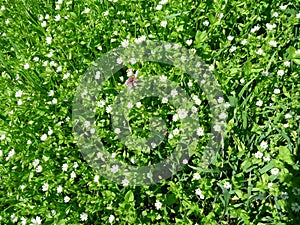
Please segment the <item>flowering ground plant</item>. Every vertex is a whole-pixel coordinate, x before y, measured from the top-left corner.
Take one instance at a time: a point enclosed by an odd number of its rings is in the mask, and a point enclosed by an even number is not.
[[[222,0],[218,1],[162,0],[137,1],[105,0],[12,1],[4,0],[0,3],[0,83],[0,224],[231,224],[299,224],[300,198],[299,153],[300,137],[300,85],[299,81],[300,49],[299,41],[300,5],[298,1],[260,1]]]

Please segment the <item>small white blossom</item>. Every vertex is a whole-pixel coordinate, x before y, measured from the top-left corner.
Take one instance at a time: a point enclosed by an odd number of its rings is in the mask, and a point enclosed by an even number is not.
[[[167,21],[165,20],[163,21],[161,21],[160,25],[165,28],[167,25]]]
[[[44,183],[42,187],[42,189],[44,192],[48,191],[49,187],[48,183]]]
[[[194,181],[195,180],[199,180],[201,177],[199,173],[194,173],[193,176]]]
[[[158,4],[160,5],[157,5],[155,9],[157,10],[161,10],[162,9],[162,5]]]
[[[263,157],[263,153],[259,151],[258,150],[255,154],[255,158],[260,159]]]
[[[279,173],[279,169],[277,168],[272,168],[271,170],[271,174],[276,175]]]
[[[278,70],[277,75],[279,76],[283,76],[285,72],[283,71],[285,70]]]
[[[160,201],[156,200],[155,205],[155,206],[157,210],[161,209],[162,205],[162,203]]]
[[[228,182],[226,181],[224,184],[224,188],[229,189],[233,188],[232,187],[232,185]]]
[[[193,41],[194,40],[190,39],[186,41],[187,46],[188,45],[191,45]]]
[[[268,146],[267,142],[263,141],[262,141],[260,145],[261,148],[263,149],[267,149],[268,147]]]
[[[111,168],[111,172],[113,173],[117,173],[119,170],[119,166],[117,165],[113,165]]]
[[[258,100],[256,103],[257,106],[261,107],[263,105],[263,101],[262,100]]]
[[[80,216],[81,221],[86,221],[88,219],[88,215],[85,213],[81,213]]]
[[[114,221],[115,217],[114,215],[110,215],[109,218],[109,223],[112,223]]]
[[[129,185],[129,180],[125,178],[125,179],[122,180],[122,184],[124,187]]]
[[[24,64],[24,69],[26,70],[30,68],[30,67],[29,63],[25,63],[27,64]]]
[[[269,40],[269,45],[273,47],[277,47],[277,42],[273,40],[271,40],[270,42]]]

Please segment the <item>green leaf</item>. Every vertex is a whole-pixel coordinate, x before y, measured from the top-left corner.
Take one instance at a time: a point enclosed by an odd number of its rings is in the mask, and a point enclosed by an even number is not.
[[[131,202],[135,201],[134,200],[134,195],[132,191],[130,189],[125,195],[124,199],[126,203]]]
[[[277,157],[277,159],[278,159],[287,163],[290,165],[294,165],[295,164],[292,158],[291,153],[287,146],[280,146],[279,149],[279,153]]]
[[[201,45],[205,40],[207,36],[207,32],[206,31],[200,32],[202,31],[197,31],[195,38],[195,44],[197,47],[201,47]]]
[[[259,170],[260,174],[264,174],[265,173],[271,169],[273,168],[274,163],[273,159],[272,161],[270,161],[267,165],[260,169]]]
[[[171,205],[177,202],[177,200],[175,194],[172,193],[167,195],[166,203],[169,205]]]

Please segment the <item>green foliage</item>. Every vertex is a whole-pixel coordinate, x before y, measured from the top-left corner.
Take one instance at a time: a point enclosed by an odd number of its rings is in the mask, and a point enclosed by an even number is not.
[[[119,0],[66,0],[60,1],[40,0],[25,0],[19,1],[3,0],[0,4],[0,74],[0,224],[35,224],[60,224],[192,224],[299,224],[300,176],[299,168],[300,130],[300,43],[300,5],[299,1],[210,0],[129,1]],[[197,151],[180,172],[169,179],[148,187],[118,185],[97,174],[83,159],[73,135],[72,103],[76,89],[84,73],[94,61],[126,40],[133,42],[143,36],[149,39],[177,43],[193,50],[204,62],[220,84],[228,107],[226,134],[222,139],[222,146],[215,161],[205,171],[199,169],[204,147],[211,131],[211,114],[206,97],[195,81],[174,67],[157,63],[135,63],[132,68],[140,71],[140,76],[162,75],[179,84],[189,95],[197,95],[202,104],[196,104],[204,135],[199,138]],[[125,87],[127,67],[113,75],[99,92],[96,110],[97,131],[108,151],[128,164],[147,165],[165,159],[172,151],[179,137],[168,136],[180,123],[171,119],[177,110],[170,104],[164,104],[157,98],[141,98],[141,106],[134,106],[129,114],[135,136],[148,137],[151,118],[159,117],[168,122],[167,141],[153,150],[146,149],[127,149],[118,139],[111,125],[111,117],[106,108],[113,103],[121,89]]]

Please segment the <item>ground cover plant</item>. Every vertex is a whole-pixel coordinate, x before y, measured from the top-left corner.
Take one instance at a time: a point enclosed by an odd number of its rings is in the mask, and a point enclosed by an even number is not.
[[[0,224],[215,224],[299,224],[300,174],[299,170],[300,118],[300,5],[299,1],[209,0],[150,0],[146,1],[100,0],[12,0],[1,0],[0,5],[0,73]],[[172,176],[152,185],[132,186],[126,178],[120,183],[113,182],[92,169],[81,153],[73,132],[75,124],[72,118],[72,107],[77,88],[85,72],[100,57],[120,46],[126,49],[130,43],[140,43],[146,40],[170,42],[170,48],[186,48],[202,59],[208,70],[219,83],[224,97],[215,100],[226,108],[226,112],[218,115],[226,124],[217,155],[205,170],[200,166],[204,147],[211,139],[212,117],[208,98],[195,80],[178,68],[158,62],[131,62],[108,79],[103,85],[96,100],[95,113],[96,131],[110,154],[115,158],[131,165],[144,166],[162,161],[172,153],[182,131],[180,121],[186,117],[186,112],[177,110],[168,98],[146,97],[133,105],[128,98],[121,101],[128,106],[128,114],[132,135],[127,144],[133,146],[138,137],[149,138],[153,119],[165,121],[167,129],[162,138],[162,143],[150,143],[151,148],[129,148],[116,137],[121,132],[112,126],[113,105],[121,89],[132,88],[142,79],[156,76],[159,84],[167,80],[177,83],[191,97],[193,104],[192,110],[197,113],[200,123],[196,131],[198,137],[197,150],[189,160],[181,159],[182,169]],[[111,172],[118,171],[118,167],[112,165]],[[95,74],[95,79],[99,79],[103,74]],[[104,156],[100,153],[95,156],[100,159]],[[171,92],[172,97],[176,96],[178,92]],[[213,127],[216,131],[222,127]]]

